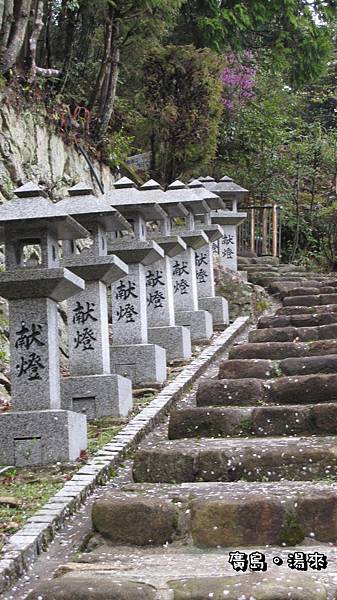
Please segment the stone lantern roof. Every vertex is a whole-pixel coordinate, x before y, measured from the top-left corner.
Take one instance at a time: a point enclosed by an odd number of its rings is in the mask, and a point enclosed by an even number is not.
[[[213,191],[213,188],[216,183],[216,181],[213,177],[209,176],[205,176],[203,177],[199,177],[198,180],[202,183],[205,188],[211,191]]]
[[[141,192],[146,192],[146,196],[145,196],[148,201],[152,201],[158,203],[162,209],[166,212],[168,217],[184,217],[189,213],[186,209],[183,204],[178,201],[170,201],[167,196],[166,192],[164,192],[162,187],[159,183],[152,179],[151,179],[140,187]]]
[[[206,201],[201,198],[195,191],[189,188],[180,180],[177,180],[170,184],[166,192],[167,197],[170,201],[179,202],[193,214],[195,215],[206,214],[211,210]]]
[[[88,226],[88,222],[94,222],[102,226],[107,232],[127,230],[130,229],[129,223],[117,210],[113,208],[104,196],[98,197],[93,194],[93,190],[91,186],[81,182],[74,186],[68,190],[69,197],[64,199],[59,202],[59,206],[63,208],[66,212],[84,226]]]
[[[130,219],[134,218],[138,215],[142,217],[145,221],[153,221],[162,219],[166,217],[166,214],[156,201],[147,197],[144,193],[138,190],[132,180],[124,176],[123,178],[114,183],[114,189],[109,191],[105,195],[106,200],[124,216],[125,218]]]
[[[12,230],[17,229],[20,236],[28,228],[35,231],[48,229],[54,232],[59,240],[66,240],[84,238],[88,236],[87,230],[79,223],[70,216],[67,211],[62,208],[59,203],[53,203],[39,186],[30,182],[13,191],[17,197],[0,206],[0,242],[5,242],[5,231],[10,228]]]
[[[226,207],[225,202],[217,195],[213,192],[206,188],[204,184],[198,179],[194,179],[188,184],[188,188],[192,189],[200,198],[206,201],[208,205],[212,210],[225,209]]]
[[[170,202],[167,200],[167,196],[160,184],[151,178],[149,181],[142,185],[140,189],[142,192],[146,192],[145,197],[151,199],[159,204],[161,208],[163,208],[166,214],[166,218],[168,219],[176,217],[184,217],[189,213],[182,204],[178,202]],[[186,245],[182,239],[178,236],[169,234],[163,235],[155,231],[153,237],[155,240],[163,249],[167,255],[171,257],[175,256],[185,249],[186,249]]]
[[[213,192],[219,195],[225,199],[235,199],[239,200],[244,198],[248,194],[248,190],[236,184],[233,180],[230,179],[225,181],[223,180],[219,181],[212,189]]]

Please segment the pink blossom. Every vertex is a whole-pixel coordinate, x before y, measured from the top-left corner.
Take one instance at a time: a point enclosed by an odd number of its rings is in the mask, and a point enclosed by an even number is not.
[[[252,63],[254,59],[252,51],[248,50],[241,56],[230,54],[226,57],[227,64],[220,76],[224,88],[223,103],[226,109],[231,112],[237,107],[254,97],[255,78],[257,70]]]

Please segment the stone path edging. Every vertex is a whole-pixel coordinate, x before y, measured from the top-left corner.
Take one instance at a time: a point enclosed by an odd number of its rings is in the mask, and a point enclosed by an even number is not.
[[[97,486],[107,481],[111,474],[111,469],[119,465],[128,450],[132,449],[145,435],[153,429],[167,411],[185,393],[187,389],[208,367],[213,358],[222,352],[248,324],[250,317],[239,317],[192,361],[176,378],[159,392],[152,402],[130,421],[113,440],[100,449],[97,454],[86,463],[37,513],[33,515],[19,531],[13,535],[0,553],[0,593],[2,593],[20,577],[37,558],[40,553],[45,550],[54,537],[56,532],[62,525],[67,517],[75,511],[81,505]]]

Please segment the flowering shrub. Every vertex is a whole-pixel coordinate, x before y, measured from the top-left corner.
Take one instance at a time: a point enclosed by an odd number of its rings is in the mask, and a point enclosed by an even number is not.
[[[227,65],[223,70],[220,77],[224,89],[223,94],[223,103],[227,112],[232,112],[246,102],[254,97],[255,78],[257,70],[253,62],[254,60],[252,51],[246,50],[241,56],[231,53],[226,58]]]

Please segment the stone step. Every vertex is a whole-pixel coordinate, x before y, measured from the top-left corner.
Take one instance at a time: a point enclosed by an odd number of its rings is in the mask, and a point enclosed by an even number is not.
[[[322,294],[336,294],[336,288],[331,286],[322,285],[306,287],[306,286],[299,285],[292,286],[288,286],[290,285],[284,286],[279,291],[279,296],[282,300],[286,297],[297,296],[313,295]]]
[[[274,316],[266,316],[260,318],[257,324],[258,329],[288,327],[290,326],[295,327],[312,327],[337,323],[337,313],[324,312],[319,314],[295,314],[291,315],[281,314]]]
[[[304,273],[307,271],[305,266],[300,265],[296,265],[289,263],[287,264],[280,264],[278,267],[280,271],[281,272],[285,272],[292,271],[292,272],[296,271]]]
[[[302,341],[327,340],[332,340],[337,339],[337,324],[332,323],[327,325],[303,327],[287,327],[258,329],[249,331],[248,341],[252,343],[277,342],[291,342],[295,340]]]
[[[302,375],[319,373],[324,374],[332,374],[337,373],[337,354],[333,355],[315,356],[300,358],[289,358],[278,361],[274,361],[261,359],[238,359],[224,360],[220,363],[218,379],[241,379],[246,378],[269,379],[284,376]]]
[[[169,439],[174,439],[204,437],[213,437],[254,436],[258,437],[292,435],[305,435],[314,434],[323,435],[336,433],[337,403],[328,403],[326,404],[279,406],[268,406],[246,407],[242,408],[234,407],[221,408],[217,407],[202,407],[190,408],[173,412],[170,417],[168,435]]]
[[[264,265],[262,269],[261,266],[257,265],[246,265],[245,264],[244,269],[248,274],[253,273],[253,274],[258,273],[258,274],[262,272],[265,273],[279,273],[279,269],[277,266],[269,265]]]
[[[279,258],[270,256],[261,256],[259,257],[255,257],[251,258],[251,264],[264,265],[272,265],[276,266],[280,265]]]
[[[302,277],[306,277],[307,274],[312,275],[309,271],[308,274],[305,269],[300,269],[294,266],[289,265],[288,268],[279,266],[264,264],[266,265],[260,265],[252,264],[246,265],[238,265],[243,269],[249,273],[276,273],[282,275],[287,275],[288,273],[297,274]]]
[[[248,276],[250,281],[254,283],[263,285],[266,287],[270,286],[274,281],[275,284],[291,282],[300,284],[305,281],[308,282],[312,281],[317,282],[317,275],[306,275],[304,278],[302,273],[294,273],[290,272],[284,273],[260,272],[256,273],[250,273]]]
[[[139,484],[127,485],[121,490],[110,492],[94,501],[92,512],[93,529],[112,545],[149,546],[160,546],[182,541],[186,544],[207,548],[225,548],[239,546],[245,547],[255,545],[295,545],[314,535],[315,542],[337,542],[337,485],[316,484],[295,482],[263,484],[252,482],[220,483],[199,483],[179,485]]]
[[[268,572],[249,573],[248,569],[249,551],[246,555],[248,573],[236,573],[229,563],[229,554],[222,551],[203,552],[192,548],[189,552],[185,549],[173,554],[166,550],[146,552],[135,548],[112,549],[104,545],[102,549],[102,561],[90,564],[85,563],[68,563],[60,568],[60,576],[52,580],[39,584],[36,590],[27,596],[27,600],[128,600],[220,600],[224,598],[228,600],[317,600],[333,599],[336,588],[333,575],[315,571],[308,573],[292,572],[287,566],[288,554],[279,548],[266,549],[262,547],[258,550],[266,559]],[[317,550],[322,554],[329,554],[329,562],[333,563],[335,556],[329,548],[327,552],[324,547]],[[314,558],[316,548],[300,548]],[[279,563],[281,558],[283,567],[276,567],[273,563],[274,558]],[[122,565],[122,569],[116,573],[116,565]]]
[[[321,286],[321,282],[317,280],[308,280],[301,277],[295,281],[291,280],[289,281],[282,278],[273,282],[269,283],[268,288],[271,293],[276,294],[280,294],[287,290],[290,290],[296,288],[301,288],[305,289],[312,288],[317,288]]]
[[[277,310],[275,314],[278,315],[297,315],[312,314],[333,313],[337,313],[337,304],[329,304],[327,305],[304,306],[282,307]]]
[[[337,437],[294,437],[264,438],[263,445],[259,438],[247,439],[234,438],[226,439],[212,439],[206,438],[163,441],[140,450],[136,454],[133,466],[134,482],[163,483],[176,483],[206,481],[286,481],[321,480],[335,475],[337,466]]]
[[[208,379],[202,379],[199,384],[196,395],[196,406],[249,406],[263,404],[304,404],[337,402],[337,374],[320,374],[304,375],[264,380],[255,378],[214,380]]]
[[[294,282],[294,284],[300,285],[303,280],[302,274],[293,274],[289,273],[283,275],[281,274],[263,274],[262,276],[257,274],[249,274],[248,278],[250,282],[256,285],[259,285],[273,291],[274,285],[283,282]]]
[[[337,340],[320,340],[309,342],[267,342],[263,344],[255,343],[249,343],[234,345],[229,351],[229,359],[265,359],[276,360],[291,357],[300,357],[319,356],[331,354],[337,354]]]
[[[318,305],[337,304],[337,294],[318,294],[316,295],[309,295],[290,297],[292,296],[285,297],[283,300],[283,306],[313,306]]]

